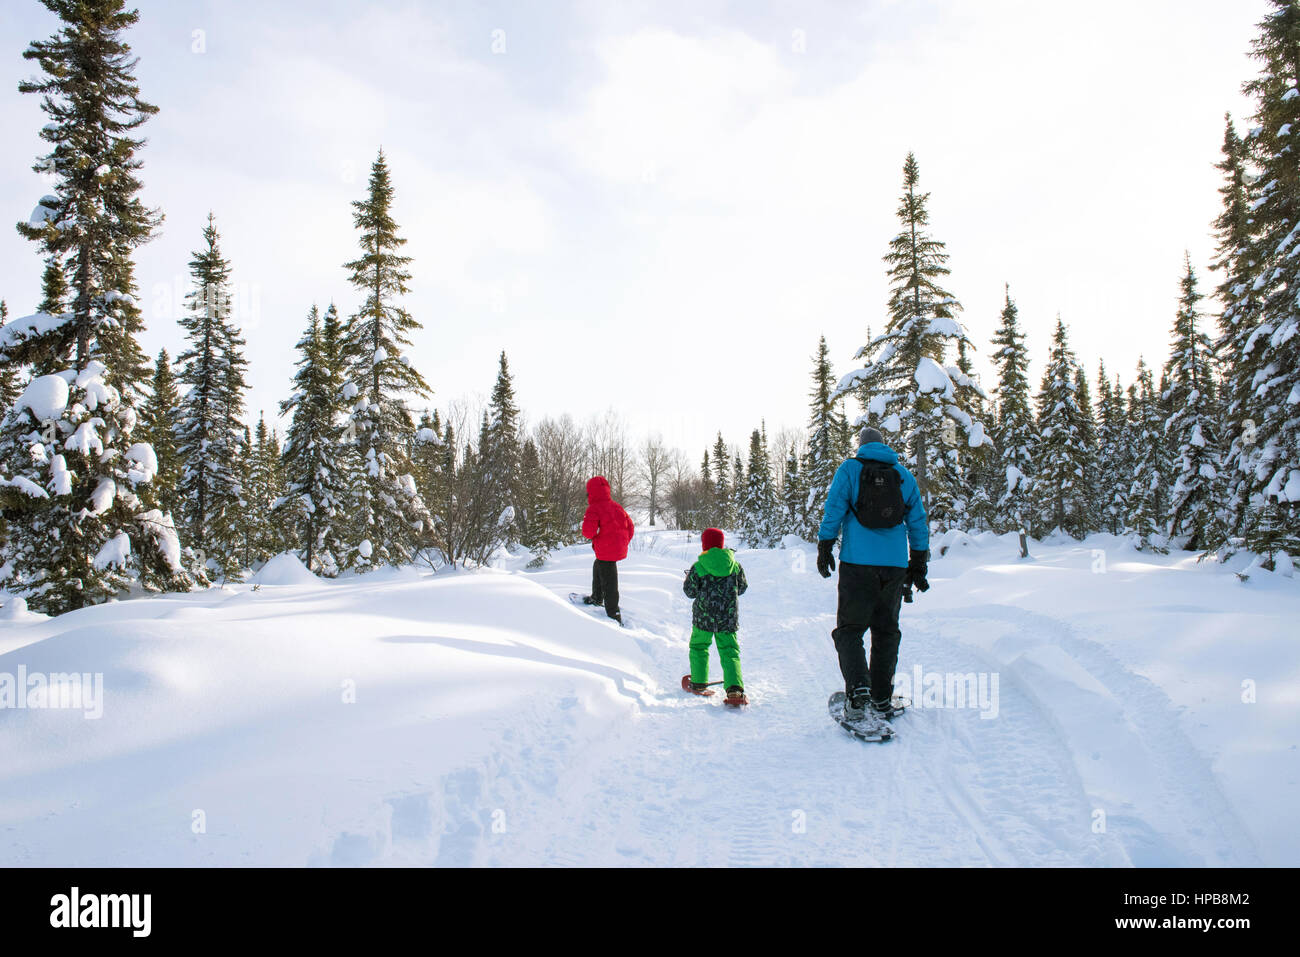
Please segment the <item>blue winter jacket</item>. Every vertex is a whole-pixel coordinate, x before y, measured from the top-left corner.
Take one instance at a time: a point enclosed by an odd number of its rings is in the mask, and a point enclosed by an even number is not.
[[[901,490],[906,510],[905,521],[894,528],[877,530],[864,527],[851,512],[849,507],[856,504],[861,473],[864,466],[854,459],[847,460],[837,469],[828,493],[824,515],[819,531],[819,540],[836,540],[844,532],[839,554],[841,561],[856,564],[895,567],[907,567],[910,550],[929,551],[929,535],[927,518],[916,480],[909,470],[898,462],[898,455],[884,443],[872,442],[861,446],[857,454],[861,458],[891,464],[902,478]]]

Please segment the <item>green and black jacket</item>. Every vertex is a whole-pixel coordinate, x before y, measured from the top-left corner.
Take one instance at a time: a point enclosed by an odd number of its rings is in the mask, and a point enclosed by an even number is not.
[[[714,633],[735,633],[738,629],[738,596],[744,593],[748,586],[742,566],[736,561],[732,549],[713,548],[703,553],[687,573],[684,584],[684,593],[693,600],[693,626],[703,631]]]

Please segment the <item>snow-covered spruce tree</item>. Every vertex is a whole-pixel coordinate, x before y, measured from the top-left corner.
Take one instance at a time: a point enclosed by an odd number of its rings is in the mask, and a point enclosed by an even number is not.
[[[230,264],[220,250],[220,238],[211,212],[203,231],[203,243],[189,263],[194,288],[186,297],[186,312],[178,319],[189,343],[177,360],[180,370],[178,379],[184,389],[175,429],[182,467],[179,488],[186,545],[206,556],[209,567],[228,579],[243,565],[234,525],[240,518],[241,487],[239,473],[247,362],[243,355],[244,342],[231,316]]]
[[[991,516],[992,500],[989,490],[992,478],[994,456],[991,438],[973,447],[957,430],[957,424],[983,423],[988,417],[988,397],[979,383],[970,355],[971,344],[965,339],[957,341],[957,362],[946,370],[954,385],[955,403],[941,435],[942,444],[935,469],[943,474],[941,485],[950,490],[946,527],[958,529],[986,529]]]
[[[448,547],[450,524],[456,517],[457,475],[458,454],[456,433],[450,421],[444,424],[436,410],[422,417],[413,459],[418,493],[430,512],[430,525],[421,538],[425,548],[434,548],[438,554],[429,553],[427,561],[433,565],[439,560],[450,561]]]
[[[445,460],[444,447],[444,430],[440,415],[437,410],[426,409],[421,416],[408,451],[418,495],[430,513],[430,521],[419,538],[421,552],[435,546],[434,539],[439,518],[436,504],[442,500],[444,479],[442,467]],[[436,562],[436,556],[425,554],[425,561]]]
[[[727,514],[732,523],[740,530],[745,523],[746,493],[746,477],[745,464],[738,451],[733,461],[729,504],[727,510]]]
[[[137,423],[136,411],[122,401],[120,392],[105,381],[105,366],[92,358],[84,369],[33,378],[12,408],[0,433],[0,503],[9,525],[4,564],[13,561],[7,589],[24,597],[32,608],[48,614],[59,614],[115,597],[137,582],[147,590],[186,589],[194,583],[182,567],[179,541],[171,519],[144,497],[157,468],[152,447],[146,442],[129,442]]]
[[[508,545],[520,542],[520,527],[515,513],[519,510],[522,492],[520,472],[521,441],[520,436],[520,414],[505,351],[500,354],[498,375],[489,400],[489,428],[479,452],[485,490],[489,496],[496,520],[503,521],[507,531]]]
[[[464,513],[462,535],[470,545],[468,557],[478,565],[486,564],[501,548],[505,547],[513,535],[511,513],[500,508],[500,496],[486,480],[493,466],[487,461],[483,450],[492,448],[495,422],[488,410],[484,410],[480,426],[476,454],[472,455],[467,451],[461,477],[466,484],[458,488],[458,496],[467,507]]]
[[[1140,359],[1136,383],[1129,389],[1128,427],[1132,438],[1132,470],[1127,501],[1128,512],[1124,531],[1138,550],[1164,553],[1168,550],[1162,530],[1166,524],[1164,520],[1165,483],[1168,471],[1165,441],[1165,416],[1150,368]]]
[[[865,365],[841,379],[836,397],[855,391],[867,413],[861,419],[876,426],[889,437],[916,476],[928,511],[939,522],[951,502],[952,490],[942,486],[931,461],[940,453],[945,420],[954,419],[966,432],[966,443],[973,448],[988,442],[981,425],[957,404],[956,388],[943,363],[948,346],[968,337],[954,316],[962,306],[941,284],[948,274],[946,245],[929,234],[928,193],[918,193],[919,169],[914,156],[909,154],[904,166],[904,190],[897,213],[903,229],[895,236],[885,257],[890,281],[889,319],[884,334],[867,343],[856,355]]]
[[[47,294],[67,277],[67,312],[38,315],[22,322],[5,349],[13,355],[29,344],[48,366],[85,368],[92,358],[105,365],[104,381],[118,389],[122,401],[132,406],[149,374],[149,364],[136,339],[144,324],[135,301],[133,250],[151,238],[162,216],[141,203],[138,152],[144,141],[132,135],[158,108],[141,100],[134,73],[137,62],[121,34],[138,21],[138,12],[125,9],[124,0],[41,0],[63,22],[59,31],[46,40],[32,42],[22,56],[37,63],[44,75],[19,83],[20,92],[37,94],[50,121],[39,134],[52,148],[34,166],[35,171],[55,177],[55,191],[42,197],[28,223],[18,223],[19,233],[39,243],[47,261]]]
[[[1036,528],[1043,533],[1061,530],[1081,539],[1088,524],[1086,516],[1078,513],[1079,485],[1087,466],[1087,456],[1083,444],[1083,436],[1086,426],[1077,391],[1077,362],[1068,342],[1067,329],[1062,319],[1058,316],[1048,360],[1037,399],[1038,412],[1037,429],[1039,438],[1034,465],[1033,506]]]
[[[431,389],[401,350],[411,345],[411,334],[422,326],[397,302],[408,290],[410,258],[399,253],[406,240],[398,235],[391,209],[394,193],[388,168],[382,150],[371,168],[366,199],[352,202],[362,256],[346,264],[350,282],[367,297],[348,324],[347,335],[351,380],[356,391],[351,424],[364,472],[353,508],[359,542],[351,562],[360,570],[410,561],[431,518],[417,491],[405,448],[415,425],[404,397],[428,398]]]
[[[141,411],[141,424],[144,438],[153,446],[158,465],[156,474],[152,483],[154,499],[162,511],[176,518],[180,513],[180,480],[182,469],[175,428],[181,403],[176,379],[168,353],[164,347],[157,356],[150,394]]]
[[[249,515],[245,505],[245,498],[252,486],[256,451],[251,431],[247,425],[241,425],[235,451],[233,472],[235,477],[234,485],[239,491],[239,497],[235,504],[228,512],[228,517],[222,528],[222,540],[228,550],[226,561],[219,563],[210,557],[207,562],[214,574],[222,575],[223,580],[238,581],[242,579],[244,570],[252,565],[251,548],[259,520],[256,516]]]
[[[992,340],[992,360],[998,371],[998,413],[995,425],[994,441],[1000,457],[1001,473],[997,486],[999,494],[995,510],[994,527],[998,532],[1019,531],[1022,557],[1027,557],[1027,535],[1030,522],[1032,477],[1039,438],[1032,408],[1028,374],[1029,358],[1016,304],[1010,296],[1008,284],[1000,325]]]
[[[777,515],[779,507],[777,492],[773,482],[765,430],[755,429],[751,436],[748,467],[742,485],[741,504],[737,525],[742,537],[750,548],[772,548],[779,542],[780,535]]]
[[[1100,530],[1097,475],[1099,468],[1099,458],[1096,413],[1087,376],[1081,365],[1075,365],[1075,393],[1080,413],[1079,451],[1082,467],[1080,476],[1074,487],[1073,504],[1072,510],[1077,517],[1076,533],[1080,538]]]
[[[718,432],[713,450],[714,475],[712,486],[712,515],[703,517],[704,527],[715,527],[726,529],[734,527],[735,517],[733,508],[734,484],[728,474],[732,472],[731,457],[721,432]]]
[[[39,244],[47,262],[47,292],[58,283],[48,264],[67,270],[66,310],[12,320],[0,334],[0,361],[16,362],[42,372],[26,386],[0,431],[0,504],[11,521],[3,566],[12,561],[7,587],[27,599],[35,610],[55,614],[107,600],[136,582],[149,590],[189,588],[193,581],[181,567],[179,542],[170,520],[151,502],[149,488],[156,466],[153,449],[136,434],[141,387],[148,375],[148,363],[136,340],[143,323],[134,299],[133,251],[151,238],[161,216],[138,199],[141,140],[132,135],[157,109],[140,99],[134,73],[136,62],[121,36],[139,17],[119,0],[44,0],[44,5],[61,19],[61,29],[45,41],[34,41],[24,53],[44,74],[19,84],[20,92],[37,94],[49,119],[39,135],[51,147],[35,167],[55,180],[54,192],[42,198],[30,221],[18,224],[19,233]]]
[[[274,508],[277,523],[290,530],[303,563],[315,573],[333,578],[342,569],[347,549],[345,510],[352,481],[347,471],[352,463],[341,436],[349,405],[342,394],[347,370],[343,347],[343,325],[334,304],[329,305],[322,322],[317,306],[310,310],[307,328],[297,345],[298,357],[291,396],[280,404],[281,415],[292,415],[284,450],[286,493]]]
[[[1129,486],[1132,480],[1132,454],[1123,389],[1117,377],[1113,385],[1107,378],[1104,362],[1099,365],[1097,384],[1098,391],[1097,442],[1097,520],[1102,530],[1117,536],[1122,531],[1128,511],[1127,500]]]
[[[826,340],[823,335],[819,340],[816,354],[813,359],[812,388],[809,393],[810,411],[808,426],[808,442],[801,479],[808,496],[799,510],[805,521],[795,531],[811,543],[817,541],[817,529],[832,479],[837,468],[852,453],[845,443],[848,429],[841,399],[836,397],[836,383]]]
[[[1300,166],[1296,162],[1293,139],[1300,133],[1300,8],[1297,0],[1270,0],[1271,10],[1262,23],[1251,53],[1261,65],[1260,75],[1245,86],[1256,99],[1255,129],[1247,142],[1261,184],[1254,202],[1254,247],[1259,255],[1259,275],[1254,284],[1260,297],[1259,319],[1236,358],[1239,376],[1250,376],[1247,417],[1255,423],[1255,430],[1243,428],[1243,438],[1255,439],[1245,451],[1245,473],[1252,485],[1251,509],[1266,520],[1248,520],[1245,536],[1247,547],[1263,555],[1270,566],[1279,551],[1293,556],[1300,552],[1300,302]]]
[[[710,451],[706,447],[701,464],[698,486],[693,488],[691,480],[685,476],[676,477],[671,484],[670,496],[675,517],[679,527],[689,529],[703,529],[711,521],[713,508],[712,504],[714,475]]]
[[[520,455],[518,500],[520,504],[516,519],[520,532],[520,542],[534,553],[534,557],[529,563],[529,567],[542,567],[551,551],[561,546],[561,538],[550,506],[543,472],[537,447],[531,437],[524,442]]]
[[[263,413],[259,419],[248,448],[246,462],[242,469],[241,494],[239,517],[234,526],[238,532],[239,557],[242,567],[249,568],[265,562],[286,548],[288,541],[283,528],[274,513],[274,504],[283,500],[286,491],[279,436],[267,426]]]
[[[1200,328],[1200,303],[1203,299],[1189,253],[1185,261],[1185,273],[1181,281],[1181,298],[1174,324],[1171,355],[1165,367],[1166,387],[1163,402],[1169,414],[1165,424],[1165,441],[1173,459],[1173,483],[1170,495],[1167,533],[1170,537],[1181,536],[1186,539],[1186,549],[1202,549],[1208,541],[1222,537],[1216,528],[1221,518],[1222,505],[1217,496],[1220,488],[1217,407],[1209,338]]]
[[[782,508],[779,530],[781,534],[797,534],[804,538],[807,534],[807,527],[811,521],[808,510],[810,498],[806,477],[799,469],[800,458],[797,447],[792,443],[787,454],[782,481],[781,496]]]
[[[1224,208],[1214,224],[1217,239],[1216,258],[1210,267],[1221,275],[1215,294],[1223,306],[1219,318],[1213,356],[1224,376],[1220,399],[1222,411],[1222,462],[1215,494],[1226,514],[1206,548],[1219,550],[1225,559],[1234,552],[1247,523],[1247,511],[1255,484],[1249,460],[1255,445],[1257,423],[1254,419],[1254,357],[1262,353],[1255,331],[1259,327],[1264,255],[1257,242],[1253,196],[1247,170],[1250,156],[1229,115],[1225,117],[1223,157],[1217,167],[1224,176],[1220,191]]]

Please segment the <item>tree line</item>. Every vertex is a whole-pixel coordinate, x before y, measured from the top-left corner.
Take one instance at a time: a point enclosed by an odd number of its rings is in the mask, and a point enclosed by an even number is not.
[[[360,305],[346,316],[335,303],[307,308],[280,436],[264,419],[247,424],[245,343],[232,316],[231,274],[215,216],[210,214],[189,264],[192,287],[178,321],[187,343],[179,356],[143,356],[133,256],[163,220],[140,201],[141,126],[158,110],[141,98],[126,32],[139,18],[119,0],[42,0],[64,25],[23,52],[42,72],[18,88],[41,98],[48,150],[34,166],[56,184],[18,228],[42,253],[42,298],[33,315],[14,320],[0,307],[0,583],[41,611],[59,613],[132,591],[183,590],[239,576],[286,549],[321,576],[408,563],[484,565],[505,549],[527,548],[539,565],[552,550],[578,541],[587,478],[598,473],[651,524],[727,527],[753,547],[773,547],[790,535],[813,542],[833,471],[854,452],[858,425],[877,426],[917,476],[934,528],[1018,532],[1026,553],[1030,536],[1125,534],[1141,549],[1187,548],[1222,558],[1248,548],[1266,568],[1287,567],[1298,546],[1295,506],[1300,500],[1300,404],[1297,252],[1300,248],[1300,172],[1290,154],[1292,129],[1300,130],[1299,1],[1275,0],[1252,49],[1262,71],[1246,88],[1257,101],[1256,125],[1242,137],[1229,117],[1224,136],[1214,315],[1189,256],[1170,313],[1171,349],[1158,371],[1141,360],[1127,385],[1101,365],[1089,376],[1071,348],[1067,324],[1057,316],[1038,388],[1031,388],[1027,337],[1009,286],[989,351],[997,379],[987,391],[974,370],[975,345],[960,320],[944,243],[933,235],[916,156],[905,160],[895,233],[884,259],[891,290],[882,332],[867,336],[848,374],[837,379],[824,336],[816,343],[804,425],[770,434],[762,421],[740,445],[722,437],[693,462],[654,434],[635,443],[614,410],[581,425],[567,415],[526,424],[504,352],[486,404],[431,408],[432,389],[408,355],[421,324],[403,305],[412,271],[394,211],[395,184],[382,150],[372,165],[365,195],[352,204],[358,256],[343,265]]]

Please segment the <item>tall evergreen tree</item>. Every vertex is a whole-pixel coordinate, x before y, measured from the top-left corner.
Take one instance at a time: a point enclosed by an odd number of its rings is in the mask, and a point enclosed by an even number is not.
[[[444,454],[444,428],[438,411],[426,409],[420,419],[409,453],[417,490],[421,500],[430,511],[430,524],[423,530],[420,540],[421,548],[428,547],[434,544],[433,538],[438,520],[437,505],[443,498],[443,487],[447,477],[443,474]]]
[[[43,197],[30,221],[18,224],[19,233],[39,243],[47,259],[47,300],[51,282],[57,284],[48,262],[60,263],[68,278],[69,311],[18,331],[23,340],[11,344],[32,349],[31,364],[84,369],[92,358],[105,364],[105,381],[116,388],[129,406],[148,376],[148,362],[135,340],[144,323],[134,299],[133,250],[151,238],[162,216],[141,203],[138,152],[144,141],[132,135],[158,108],[142,100],[134,74],[137,61],[121,35],[138,21],[138,11],[125,9],[124,0],[42,0],[43,5],[62,20],[61,30],[46,40],[32,42],[22,56],[36,63],[45,75],[19,83],[20,92],[40,95],[42,108],[51,120],[39,134],[52,148],[34,167],[38,172],[55,176],[55,192]]]
[[[156,359],[151,391],[142,409],[141,417],[145,438],[153,447],[158,464],[156,476],[153,481],[153,497],[161,509],[175,519],[181,515],[180,482],[183,469],[176,434],[176,424],[181,403],[176,378],[166,348],[160,350]]]
[[[401,350],[411,345],[411,334],[422,327],[398,301],[408,290],[410,258],[399,252],[406,242],[392,216],[393,186],[382,150],[371,168],[366,199],[353,202],[355,227],[360,231],[361,257],[346,264],[350,282],[367,297],[348,325],[350,375],[358,391],[352,414],[352,430],[364,469],[364,479],[359,483],[355,514],[360,541],[355,562],[361,569],[409,561],[431,517],[418,495],[405,449],[415,424],[403,397],[429,397],[430,388]]]
[[[713,460],[715,472],[713,483],[713,504],[715,514],[706,518],[706,523],[721,528],[730,528],[734,525],[735,517],[733,507],[733,491],[735,484],[729,476],[731,457],[726,443],[719,431],[713,450]]]
[[[1099,366],[1097,383],[1098,401],[1097,443],[1098,447],[1097,486],[1098,520],[1102,529],[1114,535],[1121,534],[1128,511],[1127,498],[1132,477],[1130,441],[1123,389],[1118,379],[1112,384],[1107,377],[1104,361]]]
[[[1212,267],[1221,277],[1215,293],[1222,305],[1213,352],[1225,378],[1222,398],[1224,455],[1216,494],[1227,510],[1227,518],[1209,546],[1225,546],[1231,536],[1240,535],[1247,523],[1247,511],[1255,484],[1250,458],[1255,446],[1254,395],[1258,339],[1254,334],[1259,325],[1264,254],[1257,241],[1254,201],[1247,171],[1250,152],[1237,133],[1230,115],[1226,116],[1222,160],[1217,166],[1224,178],[1220,190],[1224,209],[1213,225],[1218,242]]]
[[[768,448],[764,431],[756,429],[751,436],[748,466],[743,482],[738,520],[738,527],[749,548],[771,548],[779,541],[778,523],[776,518],[778,509],[778,495],[773,482]]]
[[[809,512],[810,494],[806,476],[799,470],[799,458],[797,446],[792,444],[787,454],[783,476],[781,493],[782,511],[779,531],[783,534],[796,534],[806,538],[808,526],[812,523]]]
[[[345,563],[348,550],[346,511],[351,485],[349,448],[343,444],[343,423],[349,407],[343,393],[346,374],[342,323],[334,304],[329,305],[322,322],[319,311],[314,305],[309,313],[307,329],[297,345],[299,354],[291,397],[281,403],[281,415],[292,415],[284,450],[286,489],[284,497],[276,504],[277,522],[293,530],[301,558],[310,570],[329,577],[336,576]]]
[[[1168,530],[1170,536],[1185,536],[1187,549],[1202,549],[1208,541],[1222,536],[1216,530],[1221,518],[1222,506],[1217,496],[1220,486],[1219,434],[1209,338],[1200,328],[1201,315],[1199,305],[1203,298],[1188,254],[1185,261],[1185,273],[1181,281],[1181,298],[1173,329],[1172,353],[1165,368],[1167,388],[1163,398],[1169,414],[1165,424],[1165,441],[1174,459]]]
[[[1128,426],[1132,439],[1132,475],[1127,504],[1128,513],[1125,531],[1139,550],[1163,553],[1168,551],[1162,532],[1165,494],[1164,487],[1167,471],[1164,427],[1165,417],[1151,370],[1140,360],[1135,384],[1129,390]]]
[[[801,480],[808,496],[798,512],[805,520],[796,532],[809,541],[817,541],[816,523],[819,523],[831,482],[838,467],[850,453],[843,442],[848,429],[841,401],[836,395],[836,385],[826,340],[823,335],[819,340],[816,354],[813,359],[812,388],[809,393],[810,409],[808,424],[808,443]]]
[[[436,469],[428,473],[430,481],[421,489],[421,494],[431,513],[430,539],[442,552],[445,558],[449,556],[450,523],[455,510],[458,456],[457,439],[453,425],[449,420],[440,434],[441,442]]]
[[[520,454],[518,493],[519,511],[517,520],[521,543],[535,554],[529,567],[541,567],[551,552],[562,545],[555,517],[550,507],[545,480],[536,443],[529,437],[523,444]]]
[[[978,382],[970,354],[971,346],[967,339],[957,341],[957,362],[945,370],[953,384],[953,400],[947,410],[949,414],[940,435],[941,443],[934,460],[935,488],[943,491],[933,499],[936,523],[940,529],[975,529],[988,519],[991,505],[987,489],[992,457],[991,440],[985,434],[983,424],[986,418],[988,397]],[[966,428],[959,432],[958,424]]]
[[[242,353],[244,342],[231,316],[230,264],[222,253],[213,215],[209,214],[203,233],[204,245],[194,253],[189,267],[195,288],[186,296],[187,312],[178,321],[187,334],[188,346],[177,359],[181,367],[179,382],[187,388],[177,416],[177,450],[183,464],[179,487],[188,545],[203,552],[215,569],[228,576],[241,561],[232,526],[239,517],[242,492],[239,475],[240,460],[247,362]]]
[[[278,434],[268,427],[262,413],[254,430],[242,493],[239,525],[243,549],[242,564],[247,568],[263,563],[282,551],[289,544],[283,527],[274,514],[274,505],[283,500],[287,490]]]
[[[732,467],[732,475],[727,513],[730,522],[739,528],[743,526],[746,520],[745,516],[746,500],[746,479],[745,464],[741,456],[737,452]]]
[[[1098,519],[1100,488],[1097,483],[1099,468],[1098,430],[1095,410],[1088,379],[1081,365],[1075,365],[1075,393],[1080,414],[1079,427],[1079,455],[1081,468],[1079,478],[1075,484],[1072,509],[1077,518],[1076,533],[1080,538],[1101,529]]]
[[[995,528],[999,531],[1027,532],[1030,518],[1032,479],[1038,443],[1038,435],[1032,407],[1028,374],[1029,358],[1016,304],[1010,296],[1008,284],[1000,325],[992,340],[992,359],[998,371],[998,410],[994,439],[1001,460],[1001,474],[997,485],[1000,495],[996,507]],[[1027,539],[1021,538],[1022,555],[1027,555]]]
[[[42,612],[59,613],[111,598],[134,581],[149,589],[190,587],[192,580],[181,567],[179,542],[169,519],[153,506],[148,488],[157,467],[153,449],[136,434],[141,387],[149,365],[135,338],[143,325],[135,299],[133,251],[151,238],[161,217],[138,199],[141,140],[133,134],[157,109],[141,99],[134,75],[136,63],[122,34],[139,19],[121,0],[42,0],[61,22],[58,32],[23,52],[43,73],[19,84],[20,92],[37,94],[49,121],[39,135],[51,147],[34,168],[53,177],[55,185],[18,232],[38,243],[47,261],[61,264],[69,277],[67,311],[10,321],[0,333],[0,359],[30,366],[41,375],[26,389],[27,403],[7,418],[0,432],[0,503],[11,523],[4,557],[12,562],[9,586]]]
[[[1034,472],[1034,504],[1038,528],[1044,531],[1063,530],[1080,539],[1086,533],[1087,517],[1078,513],[1079,487],[1087,466],[1083,438],[1086,427],[1077,391],[1077,362],[1068,342],[1068,334],[1063,320],[1058,316],[1048,362],[1037,399],[1038,409],[1037,429],[1039,436]]]
[[[1257,253],[1259,318],[1235,360],[1240,366],[1236,376],[1249,378],[1248,417],[1256,427],[1245,430],[1253,441],[1245,451],[1243,471],[1251,481],[1254,508],[1265,520],[1247,523],[1246,546],[1269,557],[1278,552],[1300,554],[1300,367],[1300,264],[1296,254],[1300,244],[1300,170],[1295,161],[1293,135],[1300,127],[1300,4],[1294,0],[1270,0],[1270,11],[1261,24],[1251,52],[1262,68],[1259,76],[1246,85],[1246,92],[1256,97],[1256,128],[1249,140],[1250,155],[1262,183],[1254,200],[1253,246]]]
[[[232,470],[239,496],[234,508],[230,509],[221,530],[221,542],[226,551],[221,561],[209,558],[209,565],[226,581],[242,581],[243,571],[254,563],[252,551],[254,538],[257,534],[259,518],[249,514],[248,496],[253,488],[256,463],[256,447],[248,425],[241,425],[239,437],[236,443],[235,463]]]
[[[954,316],[962,308],[953,295],[941,285],[949,274],[946,246],[929,233],[928,193],[919,193],[919,166],[911,153],[904,164],[904,189],[897,213],[903,228],[892,240],[885,260],[890,280],[889,320],[884,334],[869,342],[856,355],[865,365],[840,381],[839,394],[856,391],[866,411],[865,420],[879,427],[887,436],[897,436],[900,448],[916,476],[929,512],[932,500],[942,502],[951,491],[940,486],[932,461],[940,452],[946,419],[951,418],[963,426],[972,444],[984,444],[985,438],[969,415],[956,404],[956,388],[943,364],[947,347],[968,337]]]
[[[484,444],[480,448],[480,459],[485,483],[496,517],[511,507],[517,512],[523,508],[520,462],[522,450],[520,431],[520,414],[505,351],[500,354],[498,375],[489,400],[489,427]],[[519,540],[519,523],[513,520],[510,524],[510,538],[512,542]]]

